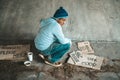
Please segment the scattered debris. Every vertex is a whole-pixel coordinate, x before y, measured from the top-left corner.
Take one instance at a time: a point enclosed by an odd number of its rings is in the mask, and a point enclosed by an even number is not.
[[[90,42],[88,41],[84,41],[86,42],[78,42],[78,48],[80,52],[85,54],[86,53],[94,53],[94,51],[90,45]]]
[[[90,42],[88,41],[84,41],[86,42],[78,42],[78,47],[79,51],[74,51],[70,53],[70,57],[68,61],[68,63],[76,65],[85,67],[95,69],[100,70],[102,63],[104,59],[103,57],[96,56],[92,54],[87,54],[90,53],[94,53],[94,51],[90,45]]]
[[[75,51],[77,52],[73,51],[74,52],[70,53],[70,57],[68,61],[68,63],[76,65],[85,67],[95,69],[100,70],[102,63],[104,58],[103,57],[99,57],[94,55],[82,54],[81,55],[80,51]],[[78,55],[79,53],[79,57]]]

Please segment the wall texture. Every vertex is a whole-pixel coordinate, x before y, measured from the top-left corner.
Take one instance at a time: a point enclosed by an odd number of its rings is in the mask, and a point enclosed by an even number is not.
[[[120,41],[120,0],[0,0],[0,39],[34,39],[34,38],[37,33],[39,29],[39,25],[40,19],[49,17],[53,16],[54,12],[61,6],[62,6],[69,12],[69,16],[67,24],[63,27],[64,32],[66,37],[68,37],[74,40],[99,40],[116,41]]]

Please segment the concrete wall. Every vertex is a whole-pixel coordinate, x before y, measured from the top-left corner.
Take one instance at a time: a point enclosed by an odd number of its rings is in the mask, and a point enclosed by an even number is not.
[[[65,24],[68,26],[63,28],[65,35],[66,36],[73,39],[74,40],[106,40],[111,41],[115,40],[116,41],[120,41],[120,0],[0,0],[0,39],[34,39],[35,35],[36,35],[38,30],[39,30],[39,23],[40,19],[49,17],[53,16],[54,12],[61,6],[63,6],[69,13],[69,18],[67,24]]]

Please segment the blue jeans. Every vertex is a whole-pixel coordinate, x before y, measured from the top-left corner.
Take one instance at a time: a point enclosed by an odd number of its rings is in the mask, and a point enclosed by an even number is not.
[[[60,60],[64,55],[70,48],[71,44],[70,46],[70,43],[65,44],[53,43],[49,48],[43,51],[41,51],[44,56],[49,56],[48,59],[50,62],[54,63]]]

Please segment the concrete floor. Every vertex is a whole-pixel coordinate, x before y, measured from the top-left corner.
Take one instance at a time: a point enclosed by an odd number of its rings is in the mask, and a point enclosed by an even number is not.
[[[120,47],[120,42],[116,42],[96,41],[90,41],[91,45],[93,48],[95,52],[94,54],[101,57],[104,57],[105,59],[102,65],[101,70],[96,70],[79,66],[77,66],[66,63],[62,66],[57,68],[44,64],[42,60],[35,54],[34,57],[34,61],[33,61],[31,66],[30,67],[26,67],[22,64],[16,65],[16,67],[13,63],[9,65],[11,66],[9,67],[4,65],[3,70],[7,67],[8,71],[8,73],[5,69],[5,72],[3,71],[0,72],[1,78],[1,80],[120,80]],[[70,52],[74,50],[78,50],[76,43],[79,41],[73,41],[73,45],[70,51],[68,52]],[[67,54],[62,60],[64,62],[67,60],[68,56]],[[34,53],[36,53],[38,52],[32,49]],[[14,71],[14,68],[18,68],[16,69]],[[11,67],[11,71],[10,69]],[[1,63],[2,65],[2,62]]]

